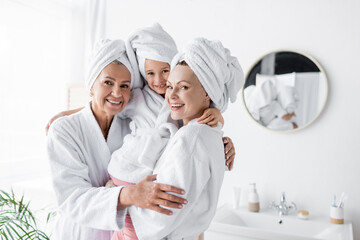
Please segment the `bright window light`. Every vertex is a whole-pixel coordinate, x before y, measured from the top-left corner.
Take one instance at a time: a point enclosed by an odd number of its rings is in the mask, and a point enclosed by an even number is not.
[[[66,109],[66,84],[73,80],[73,73],[72,62],[76,62],[70,50],[75,48],[72,39],[74,30],[73,25],[79,26],[74,20],[72,13],[73,9],[70,4],[66,5],[55,1],[40,1],[44,4],[38,4],[39,1],[15,1],[3,0],[0,5],[0,107],[1,111],[0,124],[0,183],[4,183],[5,180],[11,182],[29,176],[48,174],[48,166],[46,154],[46,143],[45,126],[50,117],[59,112]]]

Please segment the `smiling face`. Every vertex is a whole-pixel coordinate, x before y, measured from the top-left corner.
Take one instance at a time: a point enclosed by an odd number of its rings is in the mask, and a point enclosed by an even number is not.
[[[173,70],[170,75],[167,84],[166,99],[171,110],[171,115],[172,119],[177,120],[183,119],[184,126],[190,121],[196,118],[200,117],[205,109],[209,108],[210,103],[210,99],[202,86],[200,82],[190,67],[183,65],[177,65]]]
[[[157,93],[161,95],[164,95],[166,91],[166,83],[168,79],[170,71],[170,66],[168,63],[147,59],[145,61],[145,71],[146,79],[150,88]]]
[[[131,75],[127,68],[123,65],[118,63],[109,63],[101,72],[94,83],[91,89],[91,94],[93,95],[91,108],[96,116],[100,116],[105,117],[112,119],[113,116],[118,113],[121,112],[128,102],[130,97],[130,93]]]

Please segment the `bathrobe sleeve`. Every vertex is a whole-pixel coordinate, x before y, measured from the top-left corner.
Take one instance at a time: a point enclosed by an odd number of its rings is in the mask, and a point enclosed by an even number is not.
[[[122,187],[111,188],[99,187],[94,187],[90,175],[90,167],[97,167],[92,163],[88,163],[86,151],[81,144],[80,137],[76,134],[70,134],[71,130],[71,126],[64,126],[58,122],[54,122],[54,126],[50,129],[48,139],[48,155],[50,159],[50,164],[53,176],[53,182],[60,213],[66,215],[66,218],[81,225],[87,227],[105,230],[120,230],[124,227],[125,211],[117,211],[118,197]]]
[[[154,128],[141,128],[143,129],[138,129],[134,132],[125,136],[122,147],[114,152],[111,156],[110,162],[108,166],[108,171],[111,176],[126,182],[137,183],[142,180],[145,176],[153,174],[152,173],[156,162],[161,155],[162,151],[166,145],[168,138],[162,137],[160,131]]]
[[[284,115],[288,113],[283,109],[281,105],[278,101],[274,100],[270,106],[269,108],[271,109],[271,113],[276,116],[280,118],[284,116]]]
[[[294,87],[284,86],[283,86],[279,89],[278,100],[282,106],[287,112],[287,113],[291,113],[294,112],[298,105],[299,100]]]
[[[157,174],[157,182],[164,183],[182,188],[187,192],[183,196],[188,200],[188,204],[184,205],[182,209],[170,209],[174,212],[172,216],[161,214],[153,211],[132,206],[129,210],[137,235],[141,239],[161,239],[167,236],[183,224],[186,218],[190,216],[193,209],[196,205],[205,207],[209,204],[205,202],[198,203],[198,200],[203,191],[211,176],[210,160],[207,159],[208,151],[213,146],[206,146],[206,135],[202,136],[201,132],[190,128],[188,132],[192,135],[177,137],[175,141],[170,142],[164,153],[166,157],[159,160],[158,165],[162,165],[153,172]],[[187,236],[187,232],[177,233],[178,236],[171,236],[175,238]],[[187,229],[191,233],[193,229]],[[212,219],[209,219],[209,224]],[[195,228],[198,226],[191,226]]]
[[[133,121],[130,123],[130,127],[133,133],[137,128],[151,128],[155,126],[155,122],[160,106],[154,106],[148,103],[150,102],[148,98],[145,94],[142,89],[137,88],[131,91],[131,97],[128,103],[124,109],[117,115],[123,118],[129,118]]]

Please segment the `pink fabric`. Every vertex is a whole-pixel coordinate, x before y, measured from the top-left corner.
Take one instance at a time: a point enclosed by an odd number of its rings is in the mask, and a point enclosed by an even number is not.
[[[124,228],[120,231],[118,232],[114,232],[113,236],[112,236],[111,240],[138,240],[131,218],[129,214],[126,214],[125,220],[125,224]],[[135,185],[135,183],[126,182],[113,177],[114,176],[110,176],[115,186],[128,186]]]
[[[138,240],[131,218],[129,214],[127,214],[125,220],[125,227],[121,230],[123,231],[115,232],[114,233],[112,237],[111,240]]]
[[[120,180],[110,175],[111,178],[115,186],[128,186],[135,185],[135,183],[132,183]]]

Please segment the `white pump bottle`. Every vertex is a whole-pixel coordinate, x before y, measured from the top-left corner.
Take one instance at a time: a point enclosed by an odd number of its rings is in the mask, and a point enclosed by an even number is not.
[[[259,198],[258,194],[256,190],[256,184],[254,183],[250,183],[249,185],[248,202],[248,210],[252,212],[259,212],[260,208],[259,202]]]

